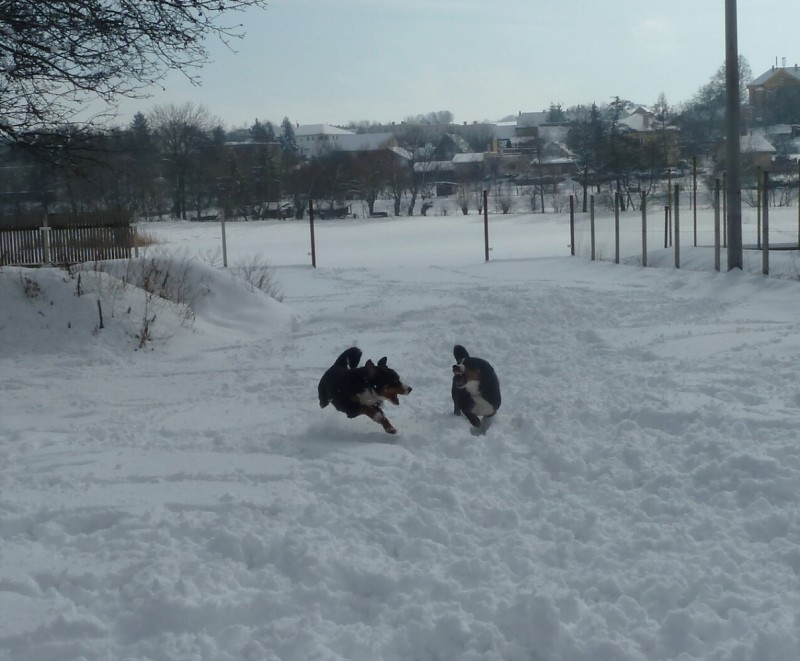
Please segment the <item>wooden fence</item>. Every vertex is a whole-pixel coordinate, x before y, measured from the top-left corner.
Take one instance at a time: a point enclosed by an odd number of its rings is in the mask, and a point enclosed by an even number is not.
[[[50,264],[73,264],[82,262],[130,257],[134,239],[134,229],[128,223],[111,225],[79,224],[49,227],[48,226],[32,229],[0,229],[0,265],[35,266]]]

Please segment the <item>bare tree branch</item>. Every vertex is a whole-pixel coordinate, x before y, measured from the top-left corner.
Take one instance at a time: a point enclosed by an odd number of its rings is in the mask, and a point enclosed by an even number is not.
[[[253,7],[266,7],[266,0],[85,0],[43,1],[0,0],[0,139],[9,142],[31,142],[34,136],[69,122],[88,105],[99,100],[107,104],[111,116],[115,100],[121,97],[147,97],[149,89],[173,70],[182,71],[192,82],[198,82],[198,70],[209,59],[204,39],[214,35],[230,47],[232,40],[243,37],[243,25],[221,23],[223,15]]]

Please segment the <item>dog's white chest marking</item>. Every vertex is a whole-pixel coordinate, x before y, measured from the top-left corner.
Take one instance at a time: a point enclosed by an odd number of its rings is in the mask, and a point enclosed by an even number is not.
[[[474,400],[474,404],[471,412],[478,416],[485,416],[492,415],[495,411],[493,406],[481,396],[478,387],[478,382],[474,381],[469,381],[465,384],[465,388],[470,394]]]

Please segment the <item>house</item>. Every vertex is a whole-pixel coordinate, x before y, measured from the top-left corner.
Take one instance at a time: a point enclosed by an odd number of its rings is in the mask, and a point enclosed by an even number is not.
[[[392,133],[358,133],[327,124],[310,124],[298,126],[295,130],[295,140],[301,155],[306,158],[311,158],[317,156],[326,151],[339,150],[348,152],[375,151],[387,147],[396,147],[397,141]]]
[[[657,154],[661,164],[666,167],[672,167],[678,164],[680,158],[679,137],[679,132],[678,128],[659,121],[652,111],[640,106],[635,109],[626,117],[621,120],[620,124],[628,130],[628,136],[639,143],[643,149],[653,154]]]
[[[747,118],[759,125],[771,125],[780,123],[793,124],[800,124],[800,68],[796,62],[793,67],[787,67],[784,57],[782,66],[778,67],[777,64],[747,85],[748,95],[748,102],[745,113]]]
[[[310,158],[315,156],[327,149],[331,149],[338,148],[342,141],[344,136],[356,135],[352,131],[325,124],[310,124],[298,126],[295,130],[295,140],[300,154],[306,158]]]
[[[462,153],[454,155],[452,159],[453,171],[457,181],[476,181],[484,177],[484,169],[485,153],[468,153]]]
[[[773,159],[777,153],[776,149],[761,131],[754,131],[740,137],[740,150],[742,154],[743,165],[747,168],[753,168],[758,167],[764,170],[770,170]]]

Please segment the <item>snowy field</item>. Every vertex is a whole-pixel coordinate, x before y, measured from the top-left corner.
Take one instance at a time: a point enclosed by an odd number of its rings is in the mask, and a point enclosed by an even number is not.
[[[257,259],[271,264],[284,301],[277,302],[221,269],[219,224],[167,223],[142,227],[161,243],[141,254],[157,276],[183,292],[182,303],[168,303],[120,280],[128,264],[107,264],[102,272],[0,269],[0,659],[18,661],[112,660],[307,661],[790,661],[800,658],[800,301],[796,252],[773,253],[772,265],[784,278],[762,278],[760,253],[748,253],[746,271],[714,273],[712,250],[692,247],[690,223],[685,220],[681,270],[653,235],[649,269],[639,268],[634,249],[626,250],[627,265],[569,257],[566,215],[490,216],[491,260],[484,263],[483,220],[476,214],[322,222],[316,225],[317,269],[311,269],[308,222],[229,223],[226,231],[229,265]],[[414,391],[385,412],[399,432],[392,437],[367,418],[352,419],[317,404],[316,381],[339,353],[355,343],[373,360],[385,356]],[[494,363],[503,388],[503,406],[486,436],[472,436],[464,419],[453,416],[449,390],[455,342]],[[796,208],[773,214],[789,235],[796,226]],[[576,244],[585,256],[589,239],[582,221]],[[613,255],[603,231],[602,257]]]

